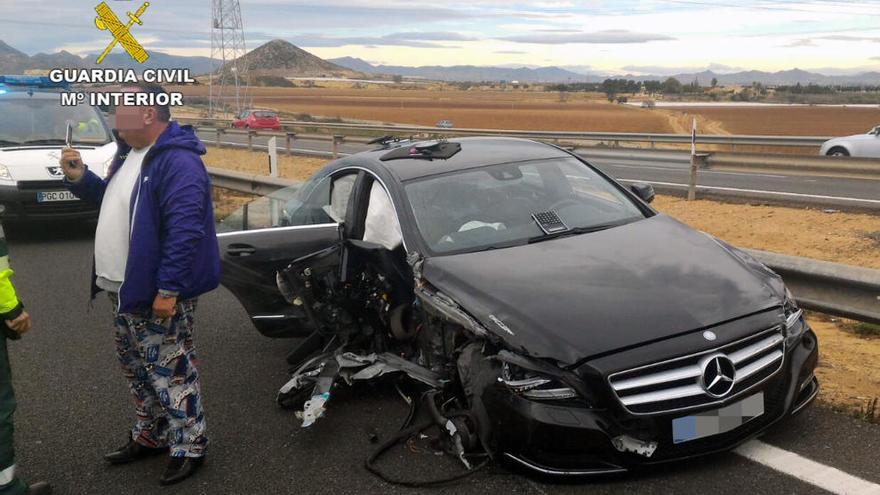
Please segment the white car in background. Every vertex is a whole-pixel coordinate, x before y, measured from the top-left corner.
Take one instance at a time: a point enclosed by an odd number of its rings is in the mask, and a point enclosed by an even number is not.
[[[820,154],[830,156],[844,156],[863,157],[880,158],[880,126],[877,126],[865,134],[860,134],[844,137],[835,138],[827,141],[820,147]]]
[[[59,88],[41,77],[0,76],[0,216],[4,221],[13,220],[96,218],[98,211],[96,207],[73,196],[62,184],[63,172],[59,164],[61,150],[65,146],[67,123],[72,123],[72,146],[82,154],[83,161],[96,173],[103,176],[111,163],[117,147],[111,131],[99,109],[83,104],[67,107],[60,105]]]

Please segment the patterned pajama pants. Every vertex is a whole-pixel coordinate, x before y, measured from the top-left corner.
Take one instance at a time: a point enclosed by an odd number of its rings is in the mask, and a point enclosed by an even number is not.
[[[132,440],[148,447],[170,447],[171,457],[199,457],[204,455],[208,440],[205,434],[205,421],[201,402],[195,352],[192,337],[194,314],[196,307],[196,299],[178,302],[175,315],[166,321],[154,319],[151,315],[117,314],[118,295],[111,293],[110,298],[114,308],[117,355],[135,401],[137,420],[132,430]]]

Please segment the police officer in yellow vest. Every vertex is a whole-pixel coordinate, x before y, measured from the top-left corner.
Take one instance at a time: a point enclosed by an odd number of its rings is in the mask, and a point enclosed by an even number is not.
[[[5,321],[5,326],[2,326],[3,336],[0,340],[0,495],[18,495],[25,494],[40,495],[51,494],[51,487],[45,481],[28,486],[15,476],[15,465],[13,441],[13,415],[16,405],[11,378],[11,373],[6,340],[16,340],[31,329],[31,319],[18,299],[10,278],[14,274],[9,265],[7,246],[2,228],[0,226],[0,315]]]

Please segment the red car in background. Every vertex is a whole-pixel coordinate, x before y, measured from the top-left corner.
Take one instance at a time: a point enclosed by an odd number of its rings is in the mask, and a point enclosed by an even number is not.
[[[238,115],[232,125],[232,128],[255,129],[281,130],[281,123],[277,113],[269,110],[247,110]]]

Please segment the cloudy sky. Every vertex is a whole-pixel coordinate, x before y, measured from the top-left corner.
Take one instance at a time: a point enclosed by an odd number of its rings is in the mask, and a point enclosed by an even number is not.
[[[730,0],[722,3],[711,0],[553,0],[526,2],[515,0],[240,0],[249,49],[274,38],[283,38],[324,58],[355,56],[373,63],[400,65],[481,65],[576,66],[602,73],[666,73],[709,68],[721,72],[749,69],[777,71],[792,68],[819,69],[828,74],[880,69],[880,0]],[[102,51],[110,36],[93,25],[95,0],[1,0],[0,39],[29,54],[67,50],[81,55]],[[152,0],[141,25],[131,31],[149,49],[185,55],[210,55],[210,0]],[[142,0],[106,0],[121,18],[138,7]]]

